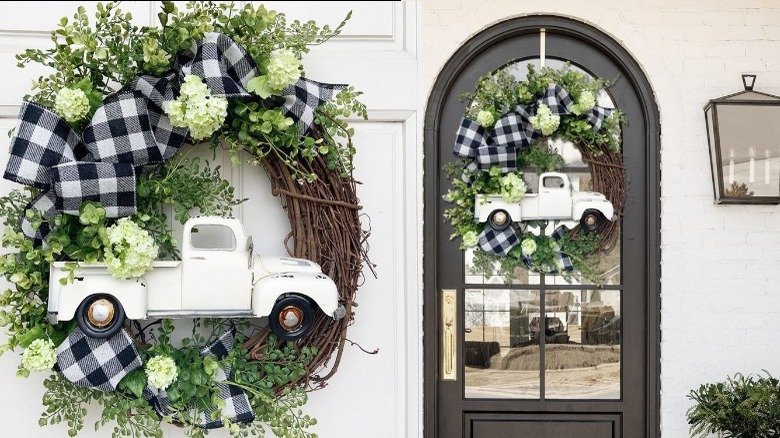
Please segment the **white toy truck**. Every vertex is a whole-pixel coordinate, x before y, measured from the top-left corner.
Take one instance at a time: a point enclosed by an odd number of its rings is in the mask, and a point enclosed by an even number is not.
[[[508,228],[512,222],[539,220],[556,221],[571,228],[579,221],[582,229],[588,232],[598,231],[603,225],[606,219],[613,220],[614,212],[614,207],[603,194],[596,192],[582,192],[574,189],[566,173],[548,172],[539,175],[539,189],[537,193],[528,193],[521,201],[514,203],[506,202],[501,195],[476,195],[475,204],[475,220],[481,223],[487,222],[494,230],[502,230]]]
[[[119,280],[110,275],[103,263],[79,264],[73,283],[61,285],[59,279],[65,276],[64,262],[52,263],[47,317],[52,324],[75,319],[84,333],[95,338],[109,338],[121,329],[126,319],[213,317],[223,318],[268,316],[268,323],[274,334],[282,340],[294,340],[303,336],[312,326],[315,305],[335,320],[345,317],[345,309],[339,302],[339,295],[334,281],[323,273],[319,265],[307,260],[282,257],[264,257],[254,254],[252,238],[247,236],[240,222],[236,219],[217,217],[197,217],[185,222],[181,261],[154,261],[152,269],[138,279]]]

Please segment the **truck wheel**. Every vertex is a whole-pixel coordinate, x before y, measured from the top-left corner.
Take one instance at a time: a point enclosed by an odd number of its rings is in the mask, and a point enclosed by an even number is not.
[[[494,230],[501,231],[507,228],[511,225],[511,218],[508,212],[502,209],[500,209],[491,213],[488,220],[489,224]]]
[[[314,317],[314,311],[312,305],[304,297],[293,295],[288,295],[279,299],[274,306],[269,316],[269,325],[272,331],[280,340],[289,341],[293,341],[298,339],[308,332],[313,323]]]
[[[603,215],[600,211],[593,209],[586,209],[583,214],[580,221],[580,225],[583,230],[587,232],[593,232],[597,231],[601,228],[604,223],[605,219]]]
[[[98,294],[87,297],[80,305],[77,310],[76,317],[79,328],[88,336],[93,338],[102,339],[109,338],[118,333],[124,323],[125,317],[125,313],[121,305],[113,296],[105,294]]]

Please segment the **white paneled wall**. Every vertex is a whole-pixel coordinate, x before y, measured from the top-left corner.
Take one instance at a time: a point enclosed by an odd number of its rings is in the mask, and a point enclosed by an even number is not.
[[[364,183],[357,189],[366,213],[365,226],[372,228],[370,257],[378,266],[376,279],[368,275],[358,294],[355,324],[349,329],[349,338],[369,350],[380,349],[377,355],[366,355],[356,347],[347,347],[339,371],[326,389],[312,394],[305,410],[320,421],[315,430],[323,438],[346,436],[401,437],[421,436],[421,253],[417,246],[420,239],[421,159],[417,76],[418,4],[383,1],[377,2],[268,2],[266,7],[287,13],[290,19],[312,20],[335,27],[351,9],[353,14],[342,35],[321,46],[316,46],[304,59],[307,77],[323,82],[348,83],[365,92],[362,100],[369,108],[370,121],[355,120],[356,177]],[[30,80],[42,73],[38,68],[16,69],[14,55],[29,47],[50,47],[49,32],[60,17],[73,14],[78,3],[94,10],[94,2],[16,2],[3,5],[0,22],[0,134],[12,128],[21,98],[29,92]],[[255,241],[257,252],[281,255],[286,254],[282,242],[290,227],[279,200],[271,196],[268,180],[261,168],[231,167],[227,159],[216,158],[223,166],[223,175],[235,184],[241,196],[249,198],[236,212]],[[13,376],[19,361],[18,354],[8,353],[0,358],[0,384],[8,396],[0,398],[0,436],[66,437],[66,427],[38,428],[37,420],[41,410],[42,376],[37,374],[26,380]],[[159,2],[124,2],[121,7],[132,13],[139,26],[154,22]],[[111,429],[93,430],[98,411],[94,408],[80,437],[106,437]],[[7,136],[0,135],[0,166],[5,167],[8,145]],[[182,430],[166,426],[166,437],[184,436]],[[5,193],[17,185],[1,179],[0,192]],[[227,436],[219,430],[211,435]]]

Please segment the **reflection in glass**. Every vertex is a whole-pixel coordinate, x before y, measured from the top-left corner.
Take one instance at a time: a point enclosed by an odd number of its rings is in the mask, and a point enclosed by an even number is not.
[[[464,251],[464,262],[465,284],[507,284],[506,277],[502,275],[484,275],[483,270],[474,265],[474,248],[469,248]],[[516,267],[513,272],[511,284],[527,284],[536,285],[540,284],[540,278],[538,273],[529,272],[528,270],[521,267]],[[499,263],[493,263],[493,274],[497,274],[500,272],[499,267]]]
[[[545,293],[545,399],[620,399],[621,320],[620,291],[590,290],[562,291],[549,291]],[[531,333],[537,333],[542,322],[531,319]]]
[[[464,347],[465,383],[465,397],[470,398],[512,398],[535,399],[540,397],[540,358],[539,340],[532,335],[531,320],[539,317],[539,291],[515,290],[496,290],[466,289],[465,294],[465,343]]]
[[[780,196],[780,126],[775,121],[780,119],[780,106],[724,105],[718,105],[717,116],[719,127],[724,195],[729,197]],[[746,126],[758,126],[762,129],[745,129]]]

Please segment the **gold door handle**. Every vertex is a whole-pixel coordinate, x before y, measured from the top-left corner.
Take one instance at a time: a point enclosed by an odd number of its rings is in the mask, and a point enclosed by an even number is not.
[[[442,380],[449,381],[453,381],[457,380],[457,369],[456,365],[457,355],[457,338],[456,334],[457,326],[457,294],[456,290],[448,289],[442,291],[442,338],[441,342],[442,360]]]

